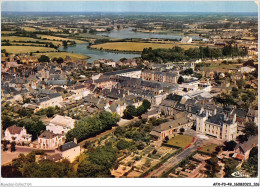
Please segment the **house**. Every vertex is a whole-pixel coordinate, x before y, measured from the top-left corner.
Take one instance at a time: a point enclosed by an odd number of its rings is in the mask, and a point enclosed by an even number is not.
[[[80,146],[76,144],[77,143],[70,141],[72,142],[65,143],[65,144],[60,146],[61,155],[64,159],[68,159],[71,163],[72,162],[74,161],[76,157],[80,155]]]
[[[187,44],[192,42],[192,38],[187,36],[185,37],[183,37],[181,41],[181,43],[183,43]]]
[[[65,134],[70,130],[73,128],[74,128],[75,120],[67,116],[64,116],[58,115],[54,117],[50,122],[48,126],[46,126],[46,130],[50,130],[49,131],[54,133],[55,134]]]
[[[55,134],[52,132],[46,130],[40,135],[36,141],[31,144],[31,145],[33,148],[46,149],[55,149],[59,147],[59,146],[64,144],[65,142],[65,135],[59,134]]]
[[[47,108],[51,106],[56,107],[54,106],[59,106],[59,104],[63,101],[62,96],[60,93],[53,93],[55,94],[51,94],[47,97],[40,98],[39,103],[39,109],[43,108]]]
[[[255,69],[256,68],[249,66],[245,66],[247,67],[241,67],[240,70],[241,73],[249,73],[254,71]]]
[[[27,133],[26,129],[23,127],[18,127],[15,125],[8,127],[5,131],[5,135],[4,140],[7,140],[11,142],[14,141],[17,143],[22,143],[22,142],[26,143],[31,142],[31,139],[32,135],[28,134]]]
[[[81,85],[77,86],[73,89],[70,91],[75,93],[74,98],[76,100],[77,100],[81,99],[89,94],[90,94],[90,90],[85,86],[84,85]]]
[[[236,114],[233,115],[232,118],[226,114],[221,113],[213,114],[211,117],[207,111],[203,112],[201,112],[198,116],[197,114],[196,123],[196,131],[211,136],[229,141],[234,140],[237,136],[237,127]]]
[[[246,117],[246,122],[254,122],[258,127],[258,110],[250,109],[249,110]]]
[[[163,123],[154,128],[150,133],[150,135],[158,139],[159,140],[164,140],[167,135],[169,139],[174,136],[175,136],[176,132],[177,134],[181,128],[182,128],[186,129],[189,128],[193,125],[193,121],[188,119],[186,116],[187,115],[183,112],[178,112],[180,113],[176,114],[176,118],[173,118],[175,119],[168,122]]]
[[[155,108],[151,110],[143,114],[142,113],[142,117],[141,115],[142,119],[148,119],[154,117],[158,117],[160,114],[160,112],[158,108]]]
[[[250,152],[252,149],[254,147],[258,145],[258,136],[250,136],[246,142],[241,143],[237,145],[235,149],[235,153],[242,155],[244,155],[244,160],[247,160],[249,157]]]

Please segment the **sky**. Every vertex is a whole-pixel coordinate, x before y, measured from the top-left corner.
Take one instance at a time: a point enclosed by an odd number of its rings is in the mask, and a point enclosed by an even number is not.
[[[61,1],[2,1],[1,9],[2,11],[25,12],[258,12],[258,7],[254,1],[185,1],[121,1]]]

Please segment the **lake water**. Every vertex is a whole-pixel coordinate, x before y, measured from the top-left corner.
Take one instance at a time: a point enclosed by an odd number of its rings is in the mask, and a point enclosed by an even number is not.
[[[128,28],[124,29],[114,30],[110,32],[104,32],[96,34],[99,35],[107,36],[113,38],[119,39],[132,38],[139,38],[146,39],[150,38],[167,39],[179,39],[184,37],[184,35],[164,34],[149,33],[137,32],[132,31],[133,28]],[[197,40],[199,39],[203,39],[203,38],[196,36],[189,36],[192,37],[192,38]]]
[[[117,61],[121,59],[122,58],[129,58],[140,57],[140,55],[138,54],[117,53],[115,53],[110,52],[95,50],[96,49],[87,48],[88,44],[89,43],[86,43],[82,44],[77,44],[73,46],[68,46],[67,48],[61,47],[60,46],[59,50],[68,52],[78,54],[86,55],[92,58],[86,60],[89,62],[93,62],[94,61],[102,58],[107,59],[111,59],[115,61]]]

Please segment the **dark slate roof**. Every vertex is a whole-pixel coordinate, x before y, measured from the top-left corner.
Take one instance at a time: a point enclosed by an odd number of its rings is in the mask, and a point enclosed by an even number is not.
[[[166,99],[172,100],[180,102],[182,98],[182,96],[176,94],[172,95],[174,94],[169,94],[171,95],[168,95]]]
[[[258,136],[251,136],[247,139],[249,140],[243,143],[238,145],[242,149],[244,153],[251,149],[255,146],[258,145]]]
[[[234,112],[237,116],[237,117],[244,118],[246,117],[247,113],[248,112],[242,109],[235,109]]]
[[[65,143],[65,144],[60,146],[60,149],[62,152],[70,149],[78,146],[75,142],[71,141],[72,142]]]
[[[225,115],[226,114],[217,114],[211,117],[209,117],[207,121],[211,123],[219,125],[223,125],[223,123],[227,123],[230,124],[232,123],[231,119],[227,119]]]

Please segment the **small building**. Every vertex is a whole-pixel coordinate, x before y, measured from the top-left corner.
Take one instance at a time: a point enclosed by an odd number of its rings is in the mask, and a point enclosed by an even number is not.
[[[50,122],[48,126],[46,126],[46,130],[50,130],[49,131],[54,133],[57,134],[65,134],[70,130],[73,128],[74,128],[75,120],[70,117],[66,116],[65,116],[58,115],[54,117]]]
[[[4,140],[7,140],[11,142],[14,141],[17,143],[22,143],[22,142],[26,143],[31,142],[31,139],[32,135],[28,134],[27,133],[26,129],[23,127],[18,127],[15,125],[8,127],[5,131],[5,135]]]
[[[72,142],[65,143],[65,144],[60,146],[61,155],[64,159],[68,159],[71,163],[72,162],[74,161],[76,157],[80,155],[80,146],[76,144],[77,143],[70,141]]]
[[[236,153],[244,156],[244,160],[247,160],[249,157],[250,152],[252,149],[254,147],[258,145],[258,136],[250,136],[247,141],[242,143],[243,144],[238,144],[235,149],[235,151]]]
[[[185,37],[183,37],[181,41],[181,43],[183,43],[187,44],[192,42],[192,38],[187,36]]]

